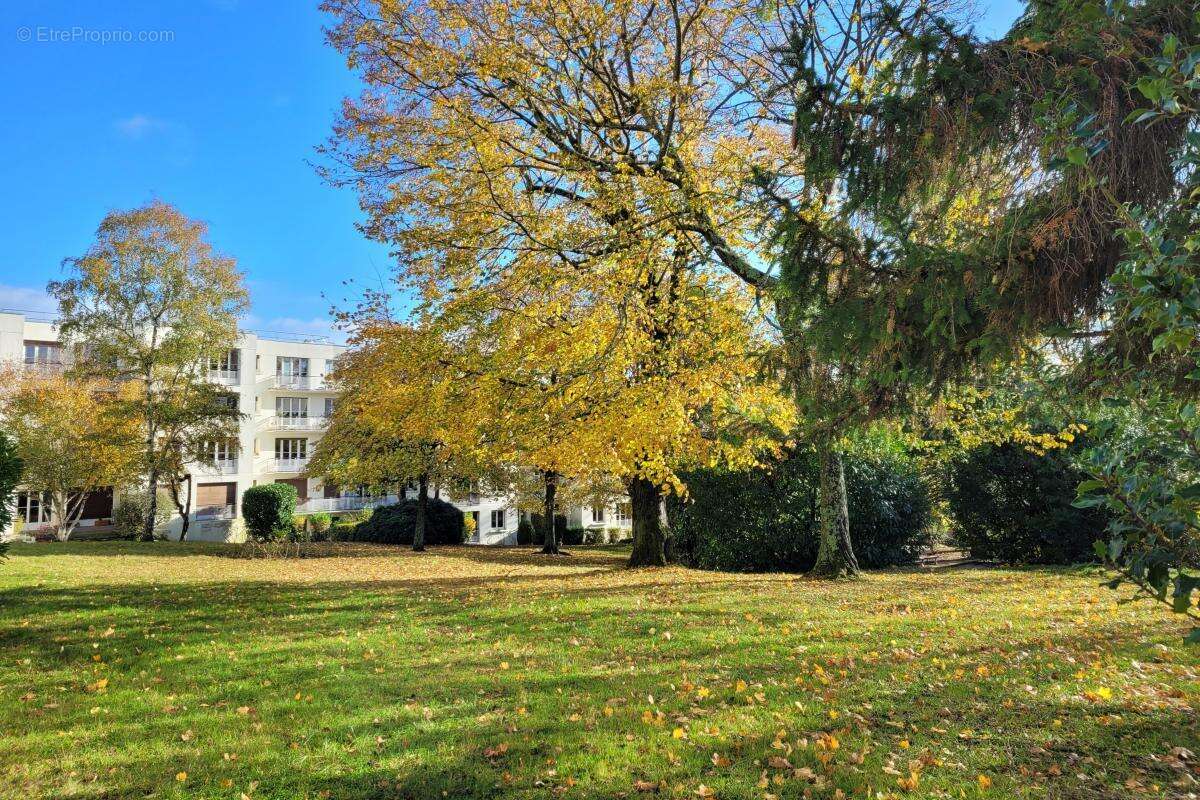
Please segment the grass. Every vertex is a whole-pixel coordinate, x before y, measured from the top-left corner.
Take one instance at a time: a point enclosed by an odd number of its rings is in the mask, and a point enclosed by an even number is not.
[[[991,570],[875,573],[856,583],[818,583],[795,576],[624,570],[619,551],[578,549],[571,558],[544,559],[522,551],[454,547],[417,555],[395,548],[329,545],[323,558],[248,560],[219,545],[88,543],[17,546],[0,569],[0,797],[197,797],[201,798],[718,797],[1026,797],[1049,798],[1183,797],[1194,791],[1200,747],[1200,650],[1182,644],[1183,626],[1156,606],[1118,603],[1093,572]]]

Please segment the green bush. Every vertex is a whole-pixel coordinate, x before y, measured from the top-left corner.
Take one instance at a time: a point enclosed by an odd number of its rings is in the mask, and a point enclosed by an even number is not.
[[[369,519],[355,526],[351,541],[412,545],[416,519],[417,503],[415,499],[376,508]],[[425,546],[464,543],[466,533],[461,511],[447,501],[429,497],[426,514]]]
[[[517,535],[517,545],[529,545],[533,544],[535,536],[535,532],[532,524],[527,517],[523,516],[518,522]]]
[[[815,563],[818,542],[816,496],[818,476],[814,457],[798,455],[767,468],[735,473],[711,470],[696,471],[683,476],[690,492],[687,501],[669,500],[669,557],[681,563],[698,568],[750,572],[776,571],[805,572]],[[866,458],[847,456],[845,462],[852,542],[861,567],[874,568],[913,564],[930,539],[931,507],[928,491],[912,463],[897,455]]]
[[[138,491],[123,496],[113,510],[113,524],[116,537],[131,540],[140,538],[143,534],[145,521],[149,511],[149,501],[144,491]],[[156,519],[154,527],[156,538],[165,537],[165,530],[174,512],[174,505],[165,493],[160,492],[157,501]]]
[[[1078,508],[1073,505],[1078,484],[1090,477],[1072,465],[1070,452],[1052,451],[1041,457],[1019,445],[1009,443],[977,447],[952,463],[947,476],[946,497],[956,525],[955,539],[975,557],[1010,563],[1045,564],[1070,564],[1095,560],[1093,542],[1103,538],[1109,514],[1101,508]]]
[[[582,544],[585,537],[586,529],[582,527],[569,527],[564,530],[560,530],[560,544],[572,546]]]
[[[353,541],[354,532],[355,526],[344,522],[333,522],[330,527],[327,536],[329,541],[336,542]]]
[[[282,483],[272,483],[250,487],[243,493],[242,504],[242,511],[247,531],[250,537],[256,541],[262,542],[273,541],[281,536],[287,536],[291,530],[297,495],[295,487]]]
[[[0,432],[0,531],[7,529],[12,519],[13,504],[12,495],[19,483],[23,468],[23,462],[17,454],[16,446],[5,433]]]
[[[531,544],[538,546],[544,545],[545,533],[544,514],[531,514],[531,525],[532,529],[531,538]],[[567,517],[562,514],[555,514],[555,528],[558,541],[560,545],[565,544],[565,540],[567,535]]]
[[[325,541],[329,539],[329,533],[332,523],[332,518],[329,513],[322,512],[318,512],[307,516],[307,521],[310,537],[312,541]]]

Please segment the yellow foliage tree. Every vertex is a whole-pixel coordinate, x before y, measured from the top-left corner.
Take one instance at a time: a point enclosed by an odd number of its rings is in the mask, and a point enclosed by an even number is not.
[[[8,368],[0,374],[0,416],[12,437],[23,464],[22,483],[32,490],[48,493],[58,540],[67,541],[78,524],[88,493],[111,486],[115,489],[132,484],[139,475],[139,424],[123,410],[136,386],[116,385],[102,381],[23,372]]]
[[[658,508],[662,489],[676,489],[675,465],[712,462],[765,445],[780,429],[776,387],[761,383],[752,352],[761,342],[755,295],[776,281],[755,263],[765,217],[743,199],[752,164],[782,165],[791,151],[778,126],[754,125],[714,77],[726,45],[754,36],[751,22],[740,8],[675,4],[657,9],[650,3],[548,2],[351,3],[332,0],[325,6],[340,19],[330,36],[372,87],[358,102],[348,102],[329,149],[350,173],[326,173],[357,186],[369,216],[368,235],[394,244],[401,256],[401,283],[420,291],[425,311],[454,336],[478,341],[465,373],[481,384],[491,375],[498,427],[489,439],[502,457],[518,454],[544,475],[548,521],[558,480],[604,469],[626,481],[634,503],[635,564],[663,563]],[[652,24],[659,10],[673,16],[671,25]],[[546,549],[555,550],[551,526]]]

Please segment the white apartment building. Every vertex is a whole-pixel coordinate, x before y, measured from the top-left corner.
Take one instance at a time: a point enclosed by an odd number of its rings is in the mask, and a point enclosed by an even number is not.
[[[299,514],[350,511],[396,502],[396,497],[370,497],[356,490],[335,486],[307,472],[308,460],[322,434],[338,395],[325,379],[344,347],[326,341],[246,332],[234,349],[213,364],[209,375],[233,394],[243,417],[236,444],[215,444],[215,466],[194,468],[190,476],[193,512],[188,535],[190,540],[239,541],[245,538],[239,512],[243,492],[250,486],[274,482],[289,483],[297,488]],[[52,319],[20,312],[0,312],[0,361],[22,363],[27,370],[61,371],[67,361]],[[471,542],[482,544],[515,544],[519,515],[512,498],[472,494],[458,498],[440,494],[477,522]],[[47,505],[34,486],[19,493],[16,511],[27,533],[54,526]],[[114,500],[111,490],[88,497],[79,531],[110,526]],[[182,522],[177,516],[170,525],[170,534],[177,537]]]

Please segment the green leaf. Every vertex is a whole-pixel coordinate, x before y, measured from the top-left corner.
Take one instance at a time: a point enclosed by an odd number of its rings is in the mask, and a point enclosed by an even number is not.
[[[1082,166],[1086,165],[1088,158],[1088,154],[1086,149],[1080,146],[1075,145],[1067,148],[1065,152],[1065,157],[1070,164],[1077,166]]]
[[[1108,548],[1104,541],[1100,540],[1096,540],[1093,544],[1093,549],[1097,556],[1102,560],[1107,560]]]

